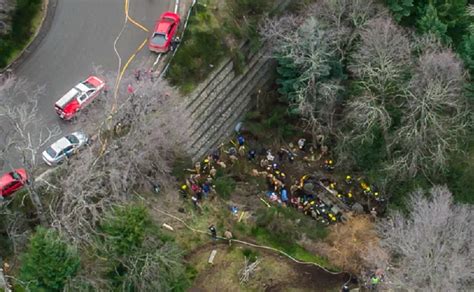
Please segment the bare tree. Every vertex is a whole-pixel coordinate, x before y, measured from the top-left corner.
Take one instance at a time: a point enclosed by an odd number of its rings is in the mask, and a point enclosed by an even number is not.
[[[394,149],[401,149],[396,155],[393,164],[389,167],[397,173],[406,173],[413,176],[421,172],[426,175],[439,171],[443,171],[449,154],[458,150],[459,139],[465,133],[469,121],[468,117],[469,111],[465,98],[461,93],[466,76],[462,64],[451,50],[446,50],[442,52],[428,52],[419,57],[415,73],[405,93],[405,101],[402,108],[404,115],[401,122],[402,126],[397,130],[390,146]]]
[[[381,130],[386,138],[389,130],[392,124],[392,118],[385,105],[383,98],[380,98],[369,91],[366,91],[349,101],[345,110],[346,114],[345,119],[347,123],[351,125],[350,135],[345,134],[340,138],[343,140],[347,140],[346,143],[357,142],[371,142],[376,138],[374,135],[374,130]]]
[[[288,81],[295,90],[290,99],[294,107],[298,108],[302,116],[307,122],[314,136],[331,134],[335,133],[335,115],[337,107],[341,104],[341,94],[343,90],[341,83],[342,76],[342,63],[347,57],[347,53],[353,42],[358,36],[359,32],[371,18],[378,14],[382,14],[386,11],[378,5],[369,0],[359,0],[355,1],[343,0],[323,0],[309,6],[299,16],[293,15],[287,15],[277,19],[266,19],[259,32],[265,40],[271,43],[275,57],[293,66],[299,76],[293,80]]]
[[[29,179],[27,186],[28,192],[31,200],[36,209],[38,217],[43,225],[47,225],[47,221],[44,212],[41,200],[36,186],[35,175],[38,169],[40,152],[52,139],[60,134],[60,130],[58,126],[52,127],[43,127],[42,123],[38,110],[38,101],[43,93],[43,89],[38,87],[33,87],[24,80],[12,78],[4,82],[0,87],[0,100],[4,101],[0,107],[0,117],[8,135],[4,138],[8,157],[3,158],[7,160],[11,160],[19,157],[19,161],[13,162],[9,161],[9,165],[21,165],[28,171]],[[26,98],[26,100],[20,103],[17,101]],[[18,103],[11,106],[12,100]],[[14,152],[11,151],[13,147]]]
[[[117,97],[117,102],[115,106],[108,105],[110,112],[106,112],[101,130],[89,148],[81,153],[77,158],[70,161],[70,168],[66,176],[61,179],[61,186],[63,192],[52,205],[51,213],[54,218],[53,225],[67,234],[78,243],[94,244],[91,239],[96,225],[102,217],[104,212],[114,205],[129,199],[134,195],[132,191],[159,185],[165,189],[170,182],[171,162],[176,151],[179,151],[185,137],[184,133],[189,126],[179,102],[178,94],[162,80],[143,79],[139,83],[132,81],[135,92],[129,95],[122,87]]]
[[[405,32],[399,27],[388,17],[370,20],[360,34],[361,40],[361,44],[357,51],[352,55],[351,62],[349,68],[360,81],[361,85],[366,89],[379,96],[388,98],[392,94],[398,92],[403,85],[403,72],[407,69],[410,64],[411,58],[411,46],[408,38]]]
[[[389,137],[389,130],[392,124],[392,118],[386,107],[391,106],[397,106],[397,92],[403,88],[404,71],[408,70],[411,60],[411,48],[409,40],[405,32],[391,21],[387,16],[370,19],[371,16],[376,15],[375,8],[366,7],[368,12],[364,13],[360,4],[354,3],[344,5],[351,5],[356,7],[355,15],[361,13],[361,16],[353,16],[354,20],[355,34],[360,36],[360,45],[350,59],[349,69],[357,80],[358,85],[362,87],[362,93],[351,98],[347,103],[345,109],[345,122],[350,130],[339,135],[340,142],[337,149],[341,157],[347,155],[347,147],[354,147],[354,143],[373,142],[375,132],[381,131],[386,141]],[[361,1],[370,6],[367,2]],[[356,20],[360,18],[360,23]]]
[[[306,14],[314,17],[326,24],[328,37],[327,41],[332,43],[337,50],[338,54],[342,60],[346,58],[346,54],[348,49],[357,38],[360,30],[365,26],[368,21],[377,15],[381,15],[386,14],[386,10],[376,3],[370,0],[322,0],[315,3],[306,8]]]
[[[453,203],[451,192],[444,186],[435,186],[430,191],[429,198],[421,190],[412,194],[408,203],[410,210],[410,216],[396,212],[391,218],[380,223],[379,230],[383,238],[382,243],[392,254],[391,268],[386,273],[387,280],[385,284],[392,288],[419,291],[467,291],[474,281],[474,254],[472,245],[474,217],[473,208],[468,205],[457,205]]]

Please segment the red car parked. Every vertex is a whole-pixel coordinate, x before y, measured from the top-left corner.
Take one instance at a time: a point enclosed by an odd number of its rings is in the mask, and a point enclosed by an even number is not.
[[[0,196],[4,197],[8,197],[16,191],[22,188],[28,181],[28,177],[25,169],[17,169],[13,171],[5,174],[1,177],[0,178]]]
[[[55,109],[57,113],[62,119],[66,120],[70,120],[75,116],[77,112],[85,107],[93,101],[99,94],[105,86],[105,82],[98,78],[99,77],[91,76],[84,81],[78,84],[68,92],[60,99],[55,103]]]
[[[176,33],[179,26],[180,20],[179,15],[171,12],[164,12],[161,16],[156,22],[154,32],[150,38],[149,43],[149,50],[159,53],[165,53],[169,51],[171,43]]]

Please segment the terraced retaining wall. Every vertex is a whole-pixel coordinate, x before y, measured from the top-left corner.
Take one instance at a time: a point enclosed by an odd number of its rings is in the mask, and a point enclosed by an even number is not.
[[[242,45],[241,51],[245,58],[245,68],[241,74],[237,74],[234,69],[234,64],[230,58],[225,60],[211,75],[208,79],[204,82],[190,95],[186,99],[185,103],[190,113],[190,118],[193,122],[188,134],[190,138],[188,140],[187,151],[191,158],[196,161],[225,140],[250,107],[255,104],[251,97],[256,91],[264,89],[271,83],[276,62],[268,57],[269,53],[266,46],[257,51],[252,51],[248,42]]]

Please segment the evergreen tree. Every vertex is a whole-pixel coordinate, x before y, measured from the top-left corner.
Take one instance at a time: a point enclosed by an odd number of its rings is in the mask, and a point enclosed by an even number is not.
[[[101,226],[105,235],[104,239],[107,247],[113,255],[120,256],[133,254],[133,252],[141,247],[145,237],[146,229],[150,226],[151,222],[147,211],[145,207],[140,205],[132,205],[130,206],[118,208],[105,219]]]
[[[21,260],[20,275],[19,280],[32,291],[61,291],[68,279],[75,275],[79,268],[80,264],[80,259],[76,250],[69,246],[62,239],[56,231],[39,227],[31,238],[27,251],[22,255]]]
[[[470,34],[465,36],[463,41],[461,44],[459,51],[462,58],[466,67],[474,77],[474,32],[470,33]]]
[[[281,95],[283,101],[289,104],[289,113],[294,114],[298,114],[299,112],[297,105],[297,93],[300,89],[304,87],[304,83],[301,82],[301,74],[298,69],[298,66],[294,63],[292,59],[284,56],[278,56],[277,59],[278,65],[277,70],[279,78],[275,81],[279,86],[278,91]]]
[[[437,10],[431,3],[425,7],[424,15],[421,18],[417,23],[418,28],[420,32],[425,33],[432,33],[438,37],[445,42],[450,42],[451,39],[446,35],[447,29],[447,25],[439,19]]]
[[[394,18],[399,22],[403,17],[408,17],[413,12],[414,6],[413,0],[387,0],[387,6],[388,4],[390,10],[393,14]]]
[[[146,208],[142,205],[128,205],[115,208],[101,224],[101,228],[103,236],[98,243],[99,251],[107,260],[107,276],[111,290],[124,291],[184,291],[188,284],[182,259],[183,254],[181,249],[173,242],[171,238],[161,233],[159,229],[153,222]]]

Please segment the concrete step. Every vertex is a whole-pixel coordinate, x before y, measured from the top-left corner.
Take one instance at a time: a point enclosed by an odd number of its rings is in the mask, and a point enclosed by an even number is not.
[[[212,105],[205,109],[201,115],[195,117],[194,121],[196,121],[191,128],[189,136],[191,141],[199,141],[199,138],[205,133],[212,127],[220,126],[218,122],[221,118],[225,118],[226,113],[232,110],[231,105],[235,99],[249,98],[240,93],[253,81],[255,76],[258,75],[258,70],[269,60],[261,59],[254,64],[249,72],[244,75],[246,79],[240,78],[235,79],[229,86],[229,94],[216,101],[214,101]],[[189,146],[196,146],[195,142],[194,145]]]
[[[189,119],[195,121],[204,116],[206,117],[211,112],[215,112],[220,105],[235,88],[245,79],[247,74],[252,71],[255,65],[261,60],[262,54],[258,52],[254,52],[243,73],[237,76],[235,74],[232,69],[222,80],[218,75],[215,80],[220,80],[220,83],[215,86],[212,90],[203,92],[198,98],[200,101],[194,104],[199,104],[198,108],[194,106]],[[193,124],[197,126],[192,127],[191,135],[197,130],[199,126],[198,124]],[[228,70],[222,70],[225,72]]]
[[[244,73],[235,78],[228,84],[223,84],[224,91],[213,99],[209,98],[202,106],[202,107],[191,116],[191,120],[196,121],[191,127],[189,133],[191,140],[197,135],[201,134],[203,130],[203,123],[209,123],[212,119],[216,119],[221,113],[227,109],[230,101],[229,98],[235,98],[241,90],[258,72],[259,68],[268,60],[263,58],[263,53],[260,52],[252,58],[251,62]]]
[[[237,122],[241,120],[250,107],[254,105],[251,99],[243,100],[239,105],[236,105],[236,110],[228,118],[221,127],[217,128],[217,132],[215,132],[213,136],[206,140],[205,142],[197,152],[196,150],[192,158],[194,162],[200,159],[205,155],[212,149],[216,148],[220,143],[225,143],[229,138],[229,134],[232,133]],[[263,84],[266,78],[266,77],[261,80]]]
[[[257,70],[258,74],[253,75],[246,84],[245,86],[240,88],[233,99],[228,100],[225,112],[217,115],[211,123],[201,131],[201,135],[195,138],[193,142],[190,146],[189,152],[194,160],[199,159],[213,147],[222,142],[225,138],[233,129],[238,120],[242,118],[247,109],[252,104],[251,95],[259,83],[265,83],[268,79],[270,71],[273,68],[271,60],[266,60],[261,67]],[[240,96],[244,98],[237,98]]]
[[[214,94],[217,90],[215,89],[227,79],[229,79],[230,74],[230,81],[235,74],[234,69],[234,65],[231,58],[226,58],[228,59],[224,60],[217,70],[216,70],[209,76],[205,82],[201,83],[194,93],[186,98],[185,105],[190,113],[194,113],[202,104],[202,102],[206,100],[209,95]],[[243,42],[240,47],[241,52],[247,55],[251,53],[250,50],[250,42]]]

